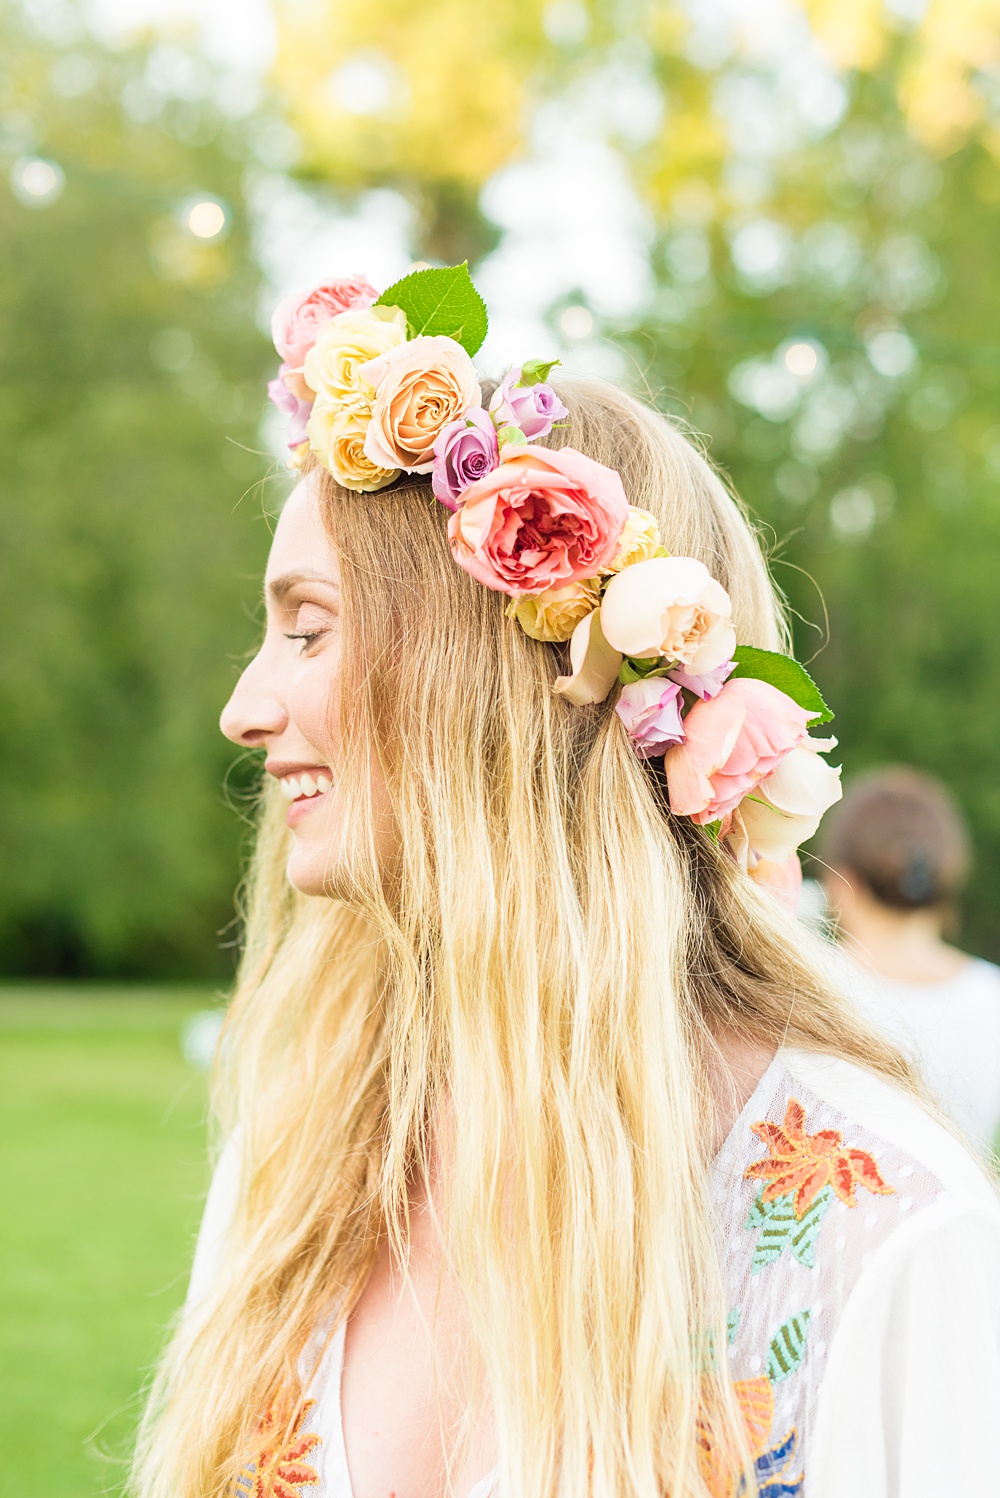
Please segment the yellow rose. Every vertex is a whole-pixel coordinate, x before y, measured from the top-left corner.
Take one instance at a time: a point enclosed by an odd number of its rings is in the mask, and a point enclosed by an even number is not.
[[[461,345],[450,337],[420,335],[400,346],[391,348],[361,371],[363,379],[375,389],[366,447],[369,458],[379,466],[395,466],[415,473],[430,473],[434,460],[433,444],[442,429],[481,403],[481,391],[471,359]]]
[[[516,619],[527,634],[535,639],[546,642],[563,642],[571,637],[578,623],[597,607],[599,600],[599,583],[595,578],[548,589],[538,594],[513,600],[507,610],[508,615]]]
[[[630,506],[627,519],[619,541],[618,551],[604,570],[604,575],[614,574],[631,565],[651,558],[661,543],[657,520],[650,513],[637,507]]]
[[[358,492],[371,492],[385,487],[398,476],[399,469],[384,469],[371,462],[364,450],[369,418],[363,413],[343,405],[327,403],[317,399],[307,424],[309,443],[335,480],[344,487]]]
[[[360,371],[365,364],[406,341],[406,318],[401,309],[374,306],[366,309],[352,309],[336,315],[323,325],[313,346],[306,355],[303,368],[304,379],[311,392],[328,404],[368,407],[374,392],[360,377]]]

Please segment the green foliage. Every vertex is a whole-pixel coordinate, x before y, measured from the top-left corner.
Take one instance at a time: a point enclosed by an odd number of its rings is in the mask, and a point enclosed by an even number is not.
[[[831,721],[834,717],[812,679],[801,664],[789,656],[748,646],[737,646],[734,652],[736,665],[731,678],[751,678],[766,682],[785,694],[805,710],[813,715],[812,724],[817,725]]]
[[[208,975],[232,970],[219,934],[231,924],[241,828],[222,791],[235,759],[215,727],[238,663],[254,640],[253,605],[268,540],[257,484],[268,465],[257,453],[265,376],[273,359],[251,316],[259,289],[243,195],[246,121],[234,132],[206,99],[162,100],[149,92],[149,57],[142,50],[109,55],[81,40],[72,54],[85,91],[60,94],[50,83],[62,54],[19,27],[9,8],[0,22],[7,78],[0,108],[6,146],[0,203],[0,619],[7,646],[0,657],[0,748],[5,770],[0,795],[0,972]],[[36,153],[55,160],[66,175],[59,200],[37,208],[23,204],[5,187],[13,157]],[[231,231],[217,243],[198,243],[182,225],[182,204],[207,192],[229,205]],[[241,766],[232,781],[235,794],[248,778]]]
[[[486,337],[488,326],[486,307],[469,274],[467,262],[456,266],[415,271],[390,286],[378,300],[377,305],[401,308],[406,315],[410,336],[441,335],[453,338],[472,356],[477,352]]]
[[[183,1062],[178,1041],[182,1018],[209,998],[198,990],[91,992],[87,988],[35,989],[0,991],[0,1168],[4,1182],[4,1232],[0,1237],[0,1273],[5,1289],[4,1315],[0,1321],[0,1440],[7,1491],[53,1498],[90,1498],[121,1492],[145,1377],[164,1341],[164,1326],[183,1298],[207,1175],[204,1079]]]
[[[665,676],[670,667],[661,655],[648,659],[625,657],[619,670],[619,681],[625,685],[641,680]]]
[[[519,384],[524,387],[530,387],[547,381],[553,368],[557,367],[561,361],[557,359],[551,360],[532,360],[522,364]]]
[[[1000,167],[992,150],[973,140],[941,161],[914,139],[896,104],[902,62],[891,48],[876,76],[847,78],[849,105],[837,126],[768,160],[752,207],[727,206],[725,182],[701,183],[701,194],[720,203],[720,217],[692,219],[679,210],[662,216],[653,261],[659,289],[655,307],[639,326],[600,329],[616,335],[663,407],[694,427],[757,521],[795,624],[795,651],[834,707],[846,782],[873,764],[904,761],[943,776],[970,816],[976,851],[975,875],[963,902],[962,940],[988,957],[1000,958],[995,892],[1000,882],[1000,796],[995,747],[1000,735],[1000,634],[994,625],[1000,556],[1000,288],[991,268],[1000,257]],[[784,256],[771,274],[749,275],[732,253],[742,229],[762,226]],[[809,377],[791,375],[786,353],[796,343],[807,343],[817,358]]]

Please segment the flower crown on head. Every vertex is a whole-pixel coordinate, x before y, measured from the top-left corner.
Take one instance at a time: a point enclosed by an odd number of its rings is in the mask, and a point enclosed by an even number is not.
[[[547,379],[558,361],[533,361],[508,370],[485,408],[472,360],[487,332],[487,311],[464,266],[415,270],[379,296],[363,276],[344,277],[280,301],[271,326],[281,364],[268,395],[287,417],[291,463],[299,468],[311,450],[342,487],[366,494],[387,487],[403,473],[430,475],[434,495],[451,512],[447,533],[455,561],[482,584],[509,597],[507,613],[537,641],[569,642],[570,674],[558,677],[553,690],[575,705],[600,704],[621,684],[615,709],[641,759],[663,759],[670,810],[703,826],[748,872],[794,902],[801,874],[795,850],[816,831],[822,813],[841,796],[839,773],[820,756],[837,742],[810,738],[809,725],[833,718],[807,671],[789,656],[737,644],[729,595],[701,561],[667,553],[653,515],[629,504],[619,474],[572,448],[536,445],[570,415]]]

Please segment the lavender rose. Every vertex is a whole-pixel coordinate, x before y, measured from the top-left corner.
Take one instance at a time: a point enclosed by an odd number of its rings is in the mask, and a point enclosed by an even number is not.
[[[532,384],[522,384],[522,366],[509,371],[495,391],[488,407],[496,427],[514,426],[520,429],[530,443],[550,433],[554,423],[566,417],[569,413],[550,385],[542,380]]]
[[[497,432],[489,415],[480,407],[472,407],[460,418],[443,429],[434,442],[434,463],[432,471],[432,489],[437,498],[452,511],[456,510],[463,494],[472,484],[497,467],[499,460]]]
[[[663,754],[669,747],[684,742],[685,732],[682,722],[680,687],[673,682],[655,676],[624,685],[615,709],[627,729],[637,755],[648,760]]]
[[[728,660],[713,670],[699,675],[690,674],[681,664],[668,671],[667,676],[681,687],[690,691],[703,700],[709,700],[717,695],[734,669],[736,664],[734,660]]]
[[[268,383],[268,396],[280,412],[289,418],[287,433],[289,448],[294,450],[307,440],[306,424],[312,409],[312,402],[300,399],[289,387],[285,376],[293,372],[292,366],[287,363],[282,363],[277,377]]]

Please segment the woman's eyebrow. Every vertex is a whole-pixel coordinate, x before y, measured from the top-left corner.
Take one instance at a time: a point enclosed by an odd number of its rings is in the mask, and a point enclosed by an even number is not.
[[[339,592],[337,581],[321,573],[309,570],[289,572],[269,581],[267,585],[267,592],[278,605],[282,604],[293,589],[304,582],[320,583],[329,588]]]

